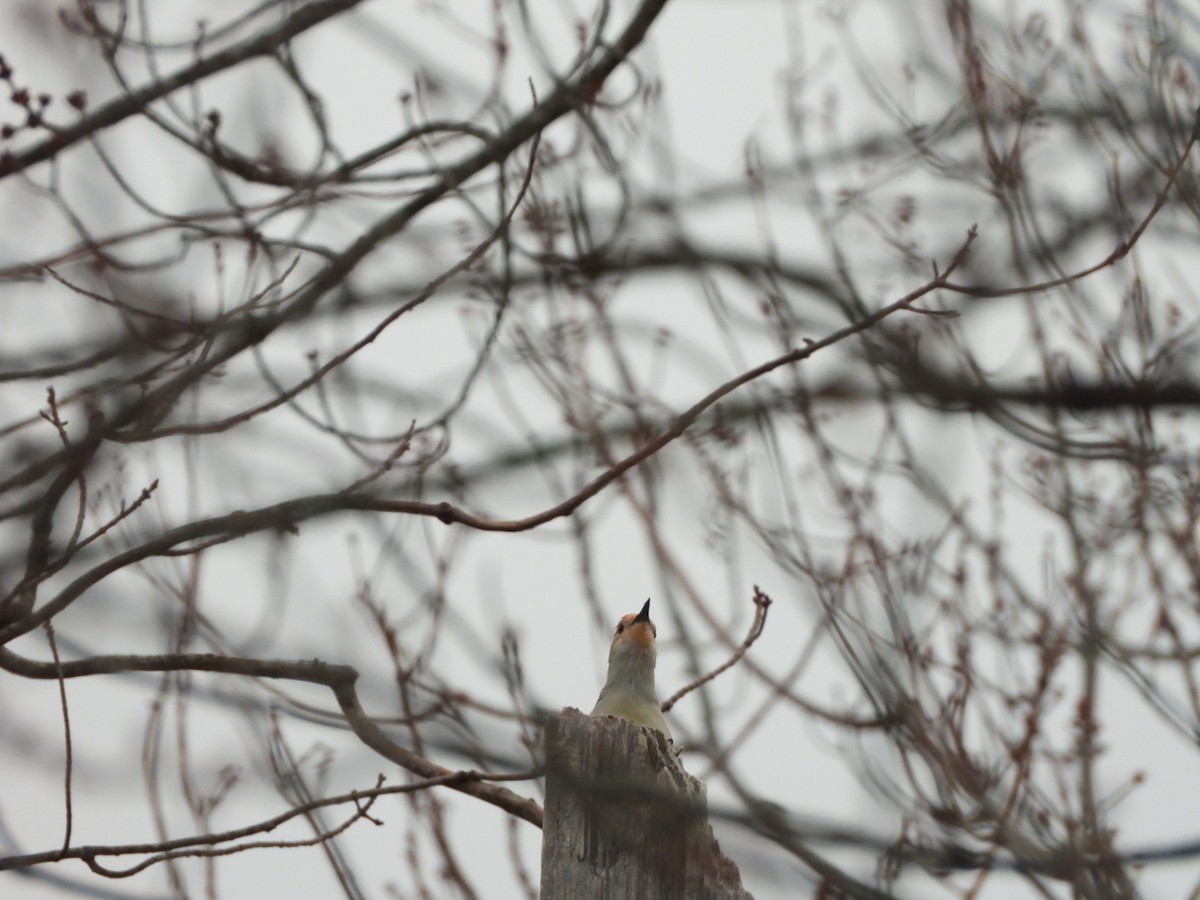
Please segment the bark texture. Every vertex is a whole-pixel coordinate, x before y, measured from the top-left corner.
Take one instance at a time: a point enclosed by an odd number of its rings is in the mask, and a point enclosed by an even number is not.
[[[721,851],[708,822],[705,784],[685,773],[670,742],[660,733],[624,719],[605,716],[591,718],[572,708],[549,720],[545,737],[546,791],[541,900],[605,900],[609,898],[659,900],[753,900],[742,887],[737,867]]]

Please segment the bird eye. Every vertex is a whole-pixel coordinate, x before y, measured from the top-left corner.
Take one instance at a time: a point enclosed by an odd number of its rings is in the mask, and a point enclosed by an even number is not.
[[[619,623],[616,629],[616,633],[619,634],[623,633],[625,626],[623,622]]]

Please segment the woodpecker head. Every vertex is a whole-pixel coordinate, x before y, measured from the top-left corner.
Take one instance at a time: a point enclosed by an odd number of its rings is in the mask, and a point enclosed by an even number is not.
[[[610,652],[610,658],[617,653],[648,653],[655,656],[656,627],[649,617],[650,602],[648,598],[640,612],[636,614],[627,614],[620,619],[616,627]]]
[[[648,599],[639,613],[624,615],[617,624],[609,655],[607,679],[591,715],[618,716],[659,731],[670,740],[672,732],[661,710],[655,687],[656,645],[656,629],[649,616],[650,602]]]

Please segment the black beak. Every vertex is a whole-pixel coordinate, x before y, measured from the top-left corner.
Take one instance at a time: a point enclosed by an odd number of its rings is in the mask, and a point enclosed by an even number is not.
[[[650,599],[647,600],[639,613],[635,618],[635,622],[650,622]]]

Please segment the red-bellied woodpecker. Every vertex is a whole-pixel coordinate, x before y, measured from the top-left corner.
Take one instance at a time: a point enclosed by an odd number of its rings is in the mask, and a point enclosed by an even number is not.
[[[661,710],[655,687],[656,643],[656,629],[649,616],[650,602],[648,598],[640,613],[624,615],[617,624],[609,655],[607,679],[591,715],[607,715],[621,717],[662,732],[670,740],[671,731]]]

